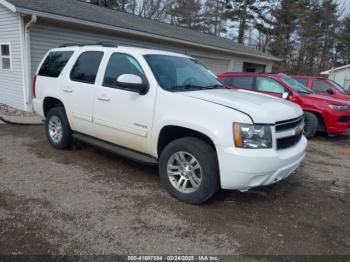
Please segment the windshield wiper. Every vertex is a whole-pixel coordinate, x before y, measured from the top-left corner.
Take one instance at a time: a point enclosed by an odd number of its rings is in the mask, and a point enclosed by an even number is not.
[[[207,89],[213,89],[220,88],[224,88],[224,85],[220,84],[216,84],[214,85],[206,86]]]

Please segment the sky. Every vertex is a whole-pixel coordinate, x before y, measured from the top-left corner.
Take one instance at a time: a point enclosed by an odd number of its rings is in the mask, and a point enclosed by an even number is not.
[[[350,14],[350,0],[339,0],[339,2],[341,6],[342,15],[345,16],[349,14]]]

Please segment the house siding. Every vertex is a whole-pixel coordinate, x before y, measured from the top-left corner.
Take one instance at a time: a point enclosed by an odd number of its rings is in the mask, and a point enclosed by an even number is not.
[[[0,61],[0,102],[11,106],[20,109],[25,110],[25,97],[23,83],[22,51],[21,50],[21,21],[21,17],[17,14],[0,5],[0,43],[4,44],[9,43],[10,47],[11,60],[12,64],[11,70],[6,70],[2,69],[1,60]]]
[[[225,56],[221,54],[216,54],[215,52],[201,51],[195,48],[188,48],[178,45],[168,44],[160,42],[152,42],[138,37],[138,38],[127,37],[115,34],[99,33],[84,29],[73,29],[61,26],[42,24],[34,24],[31,28],[31,53],[32,75],[36,72],[37,68],[47,51],[60,45],[66,43],[95,43],[99,41],[102,42],[113,42],[125,45],[132,45],[142,47],[160,49],[182,53],[192,56],[198,59],[215,73],[220,73],[229,71],[242,72],[243,68],[243,62],[249,62],[265,64],[268,69],[269,67],[266,62],[256,59],[246,59],[242,57]]]
[[[329,74],[329,79],[334,81],[345,87],[347,89],[349,89],[350,87],[350,68],[346,68],[342,69],[339,69],[341,70],[334,71]]]
[[[179,47],[163,45],[159,43],[148,42],[141,39],[136,39],[100,33],[91,32],[86,30],[70,29],[62,27],[40,24],[33,24],[30,30],[31,54],[32,74],[36,74],[37,68],[45,54],[51,49],[66,43],[85,43],[108,42],[112,42],[123,45],[130,45],[149,48],[157,48],[175,52],[186,53],[186,50]]]
[[[215,73],[220,73],[229,71],[242,72],[243,66],[243,62],[247,60],[245,58],[229,56],[213,52],[209,52],[205,50],[202,51],[199,49],[177,45],[164,43],[160,41],[154,42],[138,37],[136,38],[123,36],[116,34],[109,34],[104,31],[101,33],[84,29],[76,28],[71,28],[55,25],[48,25],[43,23],[41,24],[33,24],[30,30],[31,38],[31,53],[32,75],[36,72],[37,68],[47,51],[60,45],[66,43],[85,43],[108,42],[113,42],[124,45],[130,45],[149,48],[153,48],[182,53],[192,56],[198,59]],[[247,59],[251,61],[264,64],[267,63],[259,60]]]

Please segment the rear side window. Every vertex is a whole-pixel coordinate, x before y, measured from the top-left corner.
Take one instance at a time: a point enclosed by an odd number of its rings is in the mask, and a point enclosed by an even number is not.
[[[327,91],[330,87],[327,83],[321,80],[314,80],[313,82],[312,89],[313,91],[322,93],[326,93]]]
[[[308,80],[306,79],[299,78],[295,78],[295,80],[296,80],[300,83],[306,86],[307,86],[308,82]]]
[[[232,86],[238,88],[243,89],[252,90],[254,85],[254,77],[244,76],[239,76],[235,77],[229,77],[225,78],[224,83],[224,85]]]
[[[73,51],[64,51],[60,52],[50,52],[43,63],[40,69],[38,74],[41,76],[52,77],[57,78],[60,74],[71,57],[73,53]]]
[[[93,51],[89,51],[82,53],[79,57],[71,71],[70,77],[72,81],[81,82],[89,84],[94,84],[95,82],[98,70],[104,53],[103,52]]]

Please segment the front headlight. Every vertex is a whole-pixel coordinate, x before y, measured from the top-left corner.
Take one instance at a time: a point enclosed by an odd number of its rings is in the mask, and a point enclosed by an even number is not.
[[[257,149],[266,148],[272,148],[272,140],[271,127],[268,125],[257,125],[251,124],[233,123],[233,133],[235,142],[235,146],[239,148]]]
[[[330,108],[334,110],[341,111],[345,111],[350,110],[350,106],[346,106],[334,105],[329,105]]]

